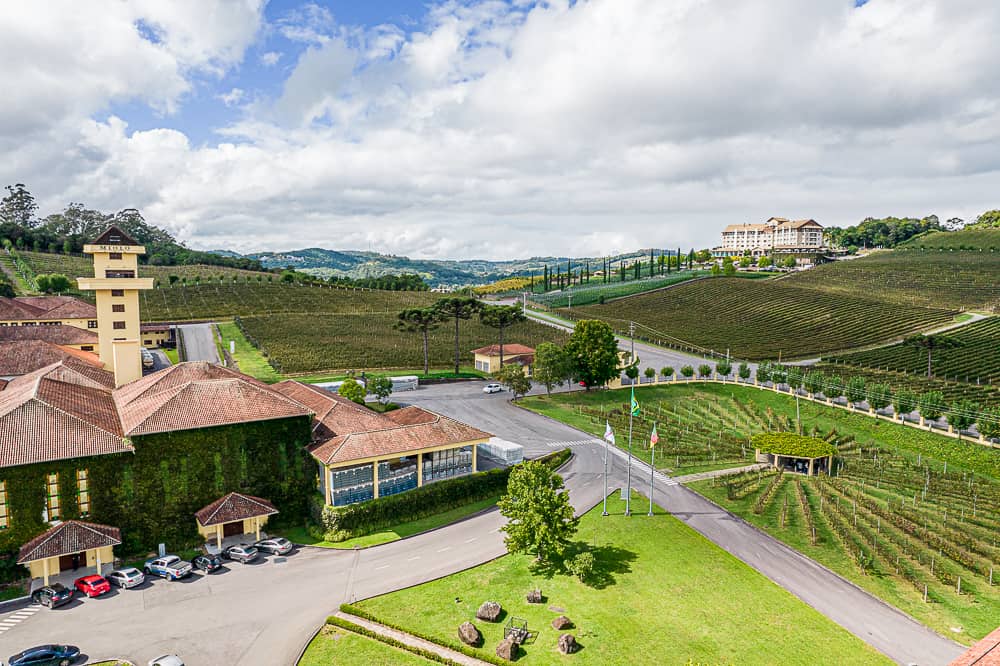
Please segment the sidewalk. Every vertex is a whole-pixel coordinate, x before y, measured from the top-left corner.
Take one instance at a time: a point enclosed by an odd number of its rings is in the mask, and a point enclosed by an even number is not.
[[[350,614],[338,611],[335,616],[355,624],[368,630],[407,645],[432,652],[442,657],[464,666],[490,666],[489,663],[460,653],[443,646]]]
[[[766,469],[770,465],[763,463],[759,463],[746,466],[723,469],[673,477],[673,480],[681,484],[725,476],[762,469]]]

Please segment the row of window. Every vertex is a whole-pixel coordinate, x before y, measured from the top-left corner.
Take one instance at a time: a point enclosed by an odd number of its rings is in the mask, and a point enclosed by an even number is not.
[[[62,513],[59,496],[59,476],[56,472],[46,475],[45,484],[45,501],[43,511],[43,519],[47,522],[59,520]],[[77,503],[80,517],[84,517],[90,514],[89,482],[88,470],[82,469],[76,471]],[[10,524],[10,516],[8,502],[8,494],[5,481],[0,480],[0,529],[7,529]]]

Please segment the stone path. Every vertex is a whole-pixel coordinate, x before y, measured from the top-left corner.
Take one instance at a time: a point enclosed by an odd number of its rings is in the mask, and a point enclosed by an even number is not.
[[[716,470],[673,477],[673,480],[681,484],[725,476],[762,469],[766,469],[768,465],[764,463],[759,463],[746,466]]]
[[[489,666],[489,663],[463,654],[432,642],[414,636],[342,611],[338,611],[335,616],[353,623],[370,631],[397,641],[404,644],[426,650],[464,666]]]

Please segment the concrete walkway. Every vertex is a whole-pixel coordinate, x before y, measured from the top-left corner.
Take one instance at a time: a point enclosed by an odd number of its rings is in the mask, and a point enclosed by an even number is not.
[[[741,467],[729,468],[671,477],[679,483],[689,483],[714,478],[727,476],[747,472],[765,469],[770,465],[763,463],[758,463]]]
[[[338,611],[335,616],[353,623],[365,629],[407,645],[429,651],[453,662],[467,666],[489,666],[489,662],[480,660],[412,635],[354,615]]]
[[[188,361],[205,361],[216,364],[221,364],[214,336],[213,325],[209,323],[178,325],[178,333],[181,339],[185,356],[183,360]]]

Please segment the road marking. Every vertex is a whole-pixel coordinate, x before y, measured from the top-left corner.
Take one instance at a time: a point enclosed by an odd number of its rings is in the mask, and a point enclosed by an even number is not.
[[[441,553],[446,552],[452,549],[450,548],[452,547],[447,547],[440,549],[436,552]]]
[[[4,626],[9,627],[13,626],[19,622],[19,620],[16,622],[12,621],[8,621],[0,622],[0,626]]]
[[[392,565],[387,565],[382,565],[375,568],[376,571],[379,570],[388,568]]]
[[[420,558],[420,556],[413,556],[415,557],[408,558],[407,561],[412,561],[419,560]]]
[[[470,543],[475,541],[478,539],[475,537],[468,539],[463,543]]]

